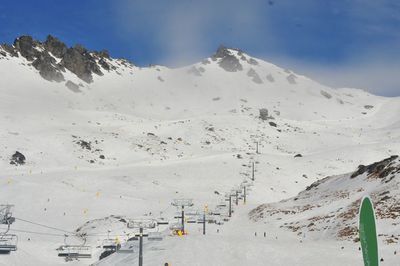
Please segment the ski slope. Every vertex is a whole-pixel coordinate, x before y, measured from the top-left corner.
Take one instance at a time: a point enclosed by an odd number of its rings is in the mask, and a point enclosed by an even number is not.
[[[357,89],[332,89],[303,76],[251,56],[235,49],[225,49],[241,63],[242,70],[231,72],[221,67],[222,58],[211,57],[190,66],[174,69],[162,66],[138,67],[110,58],[107,62],[117,69],[94,77],[93,83],[85,83],[67,69],[63,74],[65,78],[79,85],[79,93],[68,89],[63,82],[50,82],[42,78],[24,57],[0,57],[0,203],[16,205],[13,213],[17,220],[9,232],[19,236],[18,251],[0,257],[0,265],[131,265],[137,258],[137,247],[133,254],[114,254],[99,263],[101,243],[111,235],[123,243],[136,232],[115,218],[164,217],[174,223],[176,210],[170,203],[177,198],[191,198],[194,202],[193,210],[202,210],[206,203],[211,211],[229,192],[251,176],[251,162],[256,162],[255,180],[246,205],[235,206],[232,220],[220,226],[210,225],[209,234],[201,236],[201,225],[188,225],[189,235],[183,237],[171,236],[167,228],[160,228],[165,235],[164,241],[145,244],[145,265],[161,265],[166,262],[177,265],[264,265],[268,258],[270,265],[320,265],[329,258],[329,265],[362,265],[357,244],[326,235],[317,240],[299,240],[298,236],[285,229],[251,221],[247,214],[261,204],[275,202],[293,197],[312,183],[324,177],[352,172],[361,164],[369,164],[400,152],[400,98],[379,97]],[[79,233],[87,233],[85,245],[92,246],[92,258],[69,262],[57,257],[57,248],[64,243],[64,234],[68,235],[68,244],[82,244],[83,240],[73,236],[79,227]],[[10,158],[16,150],[27,156],[25,165],[10,165]],[[382,251],[389,264],[396,258],[391,247],[382,246]],[[265,121],[259,118],[260,108],[267,108],[271,117]],[[259,143],[259,154],[255,153],[255,142]],[[287,253],[297,249],[296,256]]]

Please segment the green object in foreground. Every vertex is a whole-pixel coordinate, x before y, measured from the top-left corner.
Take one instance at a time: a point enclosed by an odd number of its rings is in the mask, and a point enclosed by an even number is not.
[[[379,266],[378,250],[377,237],[376,231],[375,216],[373,206],[370,197],[364,197],[360,208],[359,215],[359,234],[360,240],[363,256],[365,266]]]

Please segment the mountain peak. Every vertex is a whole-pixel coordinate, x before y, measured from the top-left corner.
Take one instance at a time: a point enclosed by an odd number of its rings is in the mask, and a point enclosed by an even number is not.
[[[233,72],[242,71],[243,67],[242,62],[246,62],[251,65],[258,65],[258,63],[255,59],[251,57],[247,58],[242,50],[237,48],[229,48],[223,45],[220,45],[217,50],[212,56],[211,58],[213,61],[217,61],[220,67],[229,72]]]
[[[46,80],[59,82],[64,81],[64,77],[63,72],[67,69],[84,81],[90,84],[93,80],[93,74],[100,75],[105,71],[116,70],[115,66],[111,65],[111,59],[107,50],[95,51],[91,51],[87,49],[82,45],[78,44],[72,47],[67,47],[67,45],[52,35],[48,35],[45,41],[41,42],[28,35],[23,35],[15,39],[13,45],[4,44],[0,46],[2,48],[4,57],[7,53],[12,57],[17,57],[21,56],[32,63],[32,65],[38,70],[40,75]]]

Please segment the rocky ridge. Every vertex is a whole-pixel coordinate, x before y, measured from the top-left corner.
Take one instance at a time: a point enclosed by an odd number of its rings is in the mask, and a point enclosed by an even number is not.
[[[97,51],[90,51],[78,43],[72,47],[67,47],[67,45],[55,37],[48,35],[45,41],[41,42],[32,38],[31,36],[25,35],[17,38],[12,45],[4,44],[0,46],[0,58],[8,55],[12,57],[17,57],[21,56],[27,60],[39,73],[45,80],[60,82],[65,81],[64,73],[67,69],[73,73],[82,80],[87,83],[93,82],[93,75],[97,75],[102,76],[105,71],[111,71],[117,69],[111,62],[112,60],[107,50]],[[125,60],[121,60],[123,64],[131,64]]]
[[[381,161],[365,166],[361,164],[355,172],[343,175],[327,177],[313,183],[295,197],[276,203],[261,205],[250,212],[249,216],[254,221],[267,221],[275,223],[281,227],[289,230],[304,238],[323,237],[331,235],[336,238],[343,240],[359,241],[358,236],[358,212],[361,200],[365,195],[369,195],[374,202],[377,219],[378,235],[386,244],[395,244],[400,242],[400,235],[392,232],[399,232],[400,224],[400,160],[398,156],[392,156]],[[390,224],[393,231],[385,231],[383,224]],[[327,209],[334,210],[327,213]]]

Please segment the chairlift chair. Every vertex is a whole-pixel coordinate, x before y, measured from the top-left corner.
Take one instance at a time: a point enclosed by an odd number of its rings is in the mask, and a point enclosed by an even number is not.
[[[58,248],[57,249],[59,258],[60,257],[64,257],[66,261],[70,261],[75,259],[77,260],[81,258],[91,258],[92,256],[92,250],[90,246],[86,246],[85,243],[86,243],[86,239],[84,236],[83,243],[80,245],[73,245],[67,244],[67,239],[68,235],[64,235],[64,245],[62,245]]]
[[[12,252],[10,251],[15,251],[17,250],[17,246],[18,238],[16,235],[8,234],[2,234],[4,235],[0,235],[0,254],[9,254]]]
[[[157,219],[156,220],[157,225],[168,225],[169,223],[169,221],[165,218],[162,217]]]
[[[115,252],[120,253],[134,253],[134,246],[133,242],[128,240],[125,245],[122,245],[121,248],[120,248]]]
[[[175,223],[171,224],[169,228],[171,229],[169,230],[182,230],[182,224],[180,223]]]
[[[147,239],[150,241],[159,241],[163,240],[163,237],[161,233],[159,232],[149,232],[148,235]]]
[[[129,228],[141,228],[139,227],[150,229],[154,229],[157,225],[157,221],[153,219],[133,219],[128,221],[127,226]]]
[[[196,223],[196,218],[188,218],[186,221],[188,224],[195,223]]]
[[[221,202],[215,206],[218,208],[228,207],[227,206],[227,204],[225,202]]]
[[[116,239],[106,239],[104,240],[103,240],[102,244],[102,248],[106,250],[113,250],[113,251],[117,250],[120,246],[120,245]]]
[[[76,245],[62,245],[57,249],[59,258],[60,257],[65,257],[66,261],[82,258],[91,258],[92,256],[92,251],[90,246]]]

